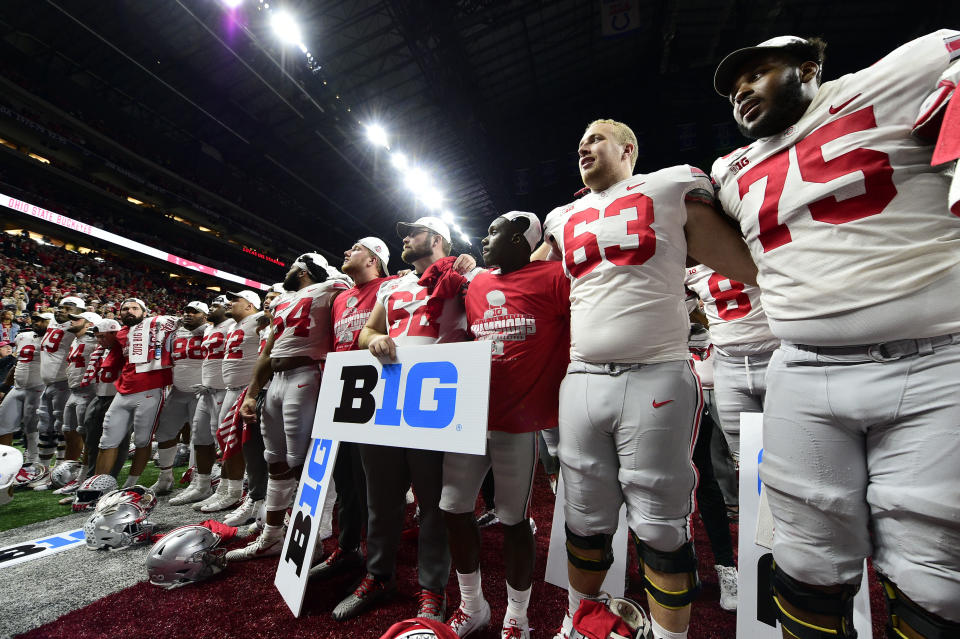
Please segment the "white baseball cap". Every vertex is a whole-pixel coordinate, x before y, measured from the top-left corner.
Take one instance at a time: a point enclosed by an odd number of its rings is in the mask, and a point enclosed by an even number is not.
[[[370,236],[361,239],[356,242],[373,252],[379,259],[383,270],[384,275],[389,275],[388,265],[389,259],[389,251],[385,243],[378,238]]]
[[[210,304],[210,306],[221,305],[221,306],[225,305],[228,301],[226,295],[221,294],[215,297]]]
[[[207,304],[201,301],[195,301],[190,302],[183,307],[192,309],[205,314],[209,314],[209,308]]]
[[[119,331],[121,327],[120,323],[113,319],[102,319],[95,324],[94,328],[99,332],[115,332]]]
[[[815,61],[822,66],[822,61],[819,57],[819,53],[815,47],[810,41],[800,37],[787,35],[775,37],[762,42],[757,45],[736,50],[726,56],[717,67],[714,79],[714,86],[717,93],[727,98],[734,80],[734,75],[745,61],[757,53],[767,50],[775,50],[797,45],[809,47],[812,57],[810,59]]]
[[[32,318],[37,317],[45,320],[52,321],[55,319],[53,313],[49,312],[34,312],[31,316]]]
[[[439,235],[448,242],[452,242],[449,226],[439,218],[430,216],[425,216],[418,219],[411,223],[404,222],[400,222],[396,224],[397,231],[401,238],[406,237],[414,229],[418,227],[427,229]]]
[[[251,290],[243,290],[238,292],[226,292],[226,297],[232,299],[241,298],[251,303],[255,308],[259,310],[261,306],[260,296]]]
[[[320,280],[319,275],[321,274],[315,269],[319,269],[326,274],[323,280],[330,276],[331,270],[328,261],[321,254],[314,252],[301,254],[294,262],[292,266],[305,270],[310,273],[314,280]]]
[[[81,298],[74,296],[69,296],[61,299],[59,305],[67,304],[71,304],[75,305],[78,309],[85,309],[86,305],[85,301]]]
[[[268,292],[273,292],[281,294],[285,292],[282,281],[274,284],[269,288]]]
[[[527,228],[523,233],[530,246],[533,251],[539,243],[542,237],[542,226],[540,220],[534,213],[519,211],[511,211],[500,216],[511,221],[515,220],[519,218],[524,218],[528,220],[529,224]]]
[[[68,317],[72,319],[84,319],[93,324],[97,324],[103,318],[98,314],[91,312],[84,312],[77,314],[69,314]]]
[[[142,299],[134,297],[130,297],[125,299],[121,302],[120,307],[124,304],[128,302],[133,302],[139,305],[143,310],[145,314],[147,311],[147,305]]]

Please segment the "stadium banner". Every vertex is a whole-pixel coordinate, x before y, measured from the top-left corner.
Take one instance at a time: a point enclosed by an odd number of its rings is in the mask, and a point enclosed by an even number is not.
[[[740,521],[738,549],[738,582],[737,639],[780,639],[781,635],[776,615],[776,607],[770,595],[770,569],[772,562],[773,521],[766,503],[765,489],[759,478],[759,468],[762,462],[762,413],[741,413],[740,438],[740,481],[739,485]],[[854,599],[854,626],[861,637],[872,637],[872,621],[869,603],[869,588],[865,561],[861,588]]]
[[[313,439],[304,466],[274,581],[275,585],[295,617],[300,616],[315,548],[320,543],[319,534],[322,510],[333,472],[339,445],[338,440],[324,439]]]
[[[83,529],[78,529],[59,534],[0,548],[0,569],[5,569],[32,560],[44,558],[57,553],[84,546],[85,542],[85,535]]]
[[[329,353],[325,364],[314,423],[313,437],[353,442],[472,454],[485,454],[486,445],[491,349],[490,340],[458,343],[397,347],[397,362],[381,362],[367,350]]]
[[[554,511],[544,581],[566,590],[569,584],[568,577],[564,508],[565,491],[561,472],[558,477]],[[602,583],[601,590],[615,597],[622,597],[625,591],[629,557],[628,550],[629,539],[625,505],[621,505],[619,513],[618,526],[612,540],[614,560]]]
[[[16,211],[68,229],[72,231],[91,236],[184,268],[191,269],[221,279],[242,284],[247,287],[263,290],[269,289],[269,285],[236,275],[183,258],[104,230],[90,224],[84,223],[7,195],[0,192],[0,204]]]

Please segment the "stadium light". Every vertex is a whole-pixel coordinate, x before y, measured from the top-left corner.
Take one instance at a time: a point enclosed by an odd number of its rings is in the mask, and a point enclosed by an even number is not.
[[[430,187],[430,179],[427,173],[423,170],[419,168],[409,169],[405,177],[405,184],[411,191],[418,192],[424,191]]]
[[[370,124],[366,126],[366,134],[369,141],[375,145],[387,148],[389,147],[387,134],[383,127],[378,124]]]
[[[408,164],[407,158],[404,154],[399,152],[396,152],[391,155],[391,163],[395,168],[399,170],[403,170],[407,168]]]
[[[464,243],[471,244],[469,237],[464,233],[462,232],[461,231],[460,236]]]
[[[440,216],[442,220],[449,225],[454,224],[454,218],[452,213],[448,209],[441,212]]]
[[[435,187],[432,186],[425,189],[423,193],[419,196],[426,206],[432,209],[437,209],[442,206],[444,198],[443,194]]]
[[[243,0],[222,0],[224,5],[231,9],[234,9],[238,7],[242,4]]]
[[[289,44],[297,45],[301,45],[302,39],[302,35],[299,27],[291,14],[285,11],[279,11],[271,15],[271,26],[278,37],[283,41]]]

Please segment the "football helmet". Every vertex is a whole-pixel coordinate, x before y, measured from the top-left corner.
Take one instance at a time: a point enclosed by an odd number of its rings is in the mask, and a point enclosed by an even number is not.
[[[84,527],[85,540],[88,550],[107,549],[117,549],[149,541],[156,524],[147,520],[149,513],[135,503],[121,502],[103,509],[99,509],[89,518]]]
[[[23,465],[17,474],[15,484],[17,488],[26,487],[32,483],[41,481],[49,474],[49,470],[45,465],[38,463],[29,463]]]
[[[222,537],[205,527],[198,525],[190,525],[177,528],[164,535],[151,549],[145,562],[150,583],[168,589],[179,587],[190,583],[204,580],[223,571],[226,566],[225,549],[219,546]]]
[[[415,618],[398,622],[392,625],[379,639],[459,639],[455,631],[445,623],[423,618]]]
[[[13,492],[16,485],[17,476],[21,468],[23,461],[23,455],[19,450],[11,446],[0,445],[0,506],[10,502],[13,498]]]
[[[58,488],[62,488],[72,481],[76,480],[80,472],[80,463],[73,461],[64,461],[56,465],[51,472],[51,481],[54,487]]]
[[[150,513],[157,504],[157,498],[155,492],[150,488],[139,485],[135,485],[129,487],[117,489],[103,494],[97,502],[95,510],[98,512],[122,503],[131,503],[137,505],[147,513]]]
[[[77,491],[75,500],[72,506],[73,512],[82,512],[94,507],[102,495],[109,492],[117,489],[117,482],[115,478],[108,474],[102,474],[91,477],[84,481]]]

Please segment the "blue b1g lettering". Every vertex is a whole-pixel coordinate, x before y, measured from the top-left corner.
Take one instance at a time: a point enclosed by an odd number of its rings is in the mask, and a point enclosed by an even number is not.
[[[301,506],[291,524],[292,533],[287,548],[284,559],[289,562],[293,562],[296,568],[296,574],[300,576],[304,563],[309,537],[313,524],[313,517],[319,517],[320,513],[319,501],[327,466],[330,460],[330,450],[333,441],[329,439],[314,439],[311,452],[306,461],[307,467],[307,474],[310,480],[303,483],[298,506]],[[310,515],[305,514],[308,507]]]
[[[343,384],[340,405],[334,409],[334,422],[367,423],[373,420],[376,425],[399,426],[405,421],[410,427],[421,428],[442,429],[450,425],[454,418],[456,408],[458,371],[450,361],[418,362],[404,372],[402,364],[386,364],[378,376],[376,367],[370,365],[346,366],[340,371]],[[443,386],[434,388],[432,398],[436,403],[436,409],[426,410],[420,408],[424,382],[428,380],[435,380]],[[378,407],[373,393],[381,378],[384,382],[382,405]],[[406,380],[404,396],[400,398],[400,390],[404,376]]]

